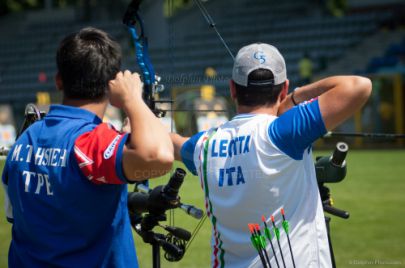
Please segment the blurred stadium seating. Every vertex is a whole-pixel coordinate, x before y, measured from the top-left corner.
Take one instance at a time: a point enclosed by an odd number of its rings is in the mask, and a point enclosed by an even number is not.
[[[372,58],[368,64],[366,68],[366,73],[391,73],[400,72],[405,73],[405,35],[401,42],[397,43],[393,43],[385,50],[381,56]]]
[[[301,1],[251,0],[228,1],[224,0],[206,2],[207,9],[221,15],[214,16],[217,26],[230,47],[235,53],[242,45],[256,41],[272,43],[286,56],[288,75],[294,86],[298,78],[298,62],[305,52],[310,55],[315,65],[315,72],[322,71],[326,66],[343,57],[349,50],[380,30],[380,25],[394,18],[389,8],[384,10],[368,9],[356,12],[349,12],[344,16],[335,18],[318,5],[321,1],[305,0]],[[73,16],[67,15],[49,17],[39,16],[20,21],[13,34],[0,32],[0,103],[33,101],[37,91],[54,91],[53,78],[56,72],[55,53],[59,41],[65,35],[84,26],[91,25],[106,30],[118,39],[124,48],[124,67],[134,69],[136,65],[129,37],[119,18],[115,20],[98,20],[85,23],[80,22]],[[162,77],[168,88],[181,84],[197,84],[203,82],[206,67],[211,66],[216,70],[219,78],[213,81],[219,92],[226,90],[231,72],[232,61],[215,34],[202,19],[201,15],[194,7],[185,12],[196,12],[185,20],[178,21],[174,18],[167,20],[173,29],[177,28],[176,23],[185,23],[190,26],[187,32],[169,39],[168,43],[150,50],[150,54],[156,70]],[[392,45],[384,57],[372,60],[364,69],[373,70],[382,65],[393,64],[397,60],[391,57],[398,47]],[[42,72],[46,74],[46,81],[38,82],[38,75]],[[187,77],[186,81],[175,77]],[[182,16],[181,12],[176,16]],[[8,22],[12,28],[12,23]]]
[[[69,19],[57,21],[43,19],[43,20],[26,24],[15,36],[8,38],[3,38],[0,42],[0,69],[2,80],[0,87],[0,102],[13,102],[18,100],[27,102],[35,100],[36,91],[54,91],[54,76],[56,72],[56,63],[55,56],[58,43],[66,34],[85,26],[85,25]],[[92,25],[103,29],[112,33],[117,33],[117,22],[110,22],[93,22]],[[38,80],[38,76],[40,72],[44,72],[48,78],[42,84]],[[119,33],[116,37],[119,39]]]

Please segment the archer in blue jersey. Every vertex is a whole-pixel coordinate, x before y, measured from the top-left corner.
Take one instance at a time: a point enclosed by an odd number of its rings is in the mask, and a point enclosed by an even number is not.
[[[3,171],[2,181],[6,191],[7,217],[12,224],[12,239],[9,251],[9,268],[37,267],[137,267],[137,259],[127,207],[127,183],[147,179],[150,175],[157,176],[162,175],[170,169],[173,159],[173,146],[164,127],[144,103],[141,96],[141,84],[138,73],[120,72],[121,56],[120,46],[104,32],[93,28],[87,28],[66,37],[61,43],[57,53],[58,73],[56,79],[57,86],[64,94],[63,105],[52,105],[48,114],[44,119],[33,124],[22,134],[11,149]],[[108,103],[124,110],[134,131],[129,134],[118,131],[108,124],[101,122]]]

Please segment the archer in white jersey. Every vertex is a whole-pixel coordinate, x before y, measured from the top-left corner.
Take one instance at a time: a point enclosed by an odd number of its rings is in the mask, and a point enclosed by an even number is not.
[[[291,244],[296,263],[303,267],[329,267],[330,258],[321,201],[319,196],[310,147],[311,143],[326,132],[319,110],[318,101],[295,107],[280,117],[264,114],[245,114],[239,115],[218,128],[194,136],[183,145],[181,154],[188,169],[200,177],[204,189],[208,211],[213,227],[212,243],[214,268],[218,263],[218,267],[260,267],[261,263],[256,250],[252,247],[247,224],[253,221],[259,221],[262,215],[270,216],[275,211],[276,225],[281,226],[281,216],[279,212],[282,207],[292,215],[289,219],[291,226]],[[292,266],[286,237],[280,240],[285,261]],[[270,263],[276,268],[275,258]],[[282,254],[276,249],[276,254]],[[272,244],[277,245],[275,239]]]
[[[287,95],[288,85],[284,60],[276,48],[265,44],[253,44],[240,50],[235,60],[231,85],[231,94],[237,105],[238,115],[218,128],[199,133],[187,139],[173,133],[172,140],[175,146],[176,159],[182,159],[189,170],[200,177],[205,195],[207,212],[212,224],[212,267],[262,267],[257,251],[251,245],[248,223],[260,221],[261,215],[265,215],[270,226],[270,215],[274,215],[277,226],[281,226],[282,217],[279,209],[284,208],[290,223],[290,238],[296,267],[331,267],[331,262],[324,216],[316,179],[314,164],[312,159],[311,144],[330,129],[338,125],[354,113],[355,109],[362,106],[370,93],[371,85],[367,79],[359,77],[333,77],[302,87],[293,94]],[[293,266],[285,232],[281,232],[281,250],[275,246],[275,252],[280,263],[282,253],[288,268]],[[269,245],[267,249],[272,267],[278,267],[273,253]],[[273,245],[278,245],[274,237]],[[332,105],[332,98],[336,98]]]

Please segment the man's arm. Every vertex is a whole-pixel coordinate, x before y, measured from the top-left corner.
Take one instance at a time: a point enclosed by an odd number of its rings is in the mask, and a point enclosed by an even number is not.
[[[345,79],[336,76],[336,81],[328,81],[333,84],[333,88],[319,97],[319,106],[326,129],[331,130],[342,123],[349,118],[365,104],[371,94],[372,86],[371,82],[368,78],[355,76],[352,76]]]
[[[189,138],[187,137],[183,137],[175,133],[171,133],[170,136],[172,140],[174,147],[175,154],[175,159],[183,162],[187,168],[192,174],[197,175],[197,170],[194,161],[195,150],[198,143],[201,137],[206,131],[203,131],[196,134]]]
[[[371,82],[368,78],[357,76],[332,76],[302,87],[301,87],[292,94],[291,92],[280,105],[279,112],[279,116],[294,106],[293,99],[298,104],[309,100],[318,97],[320,110],[325,126],[329,131],[342,123],[350,117],[365,104],[371,93],[372,86]]]
[[[173,145],[166,129],[143,101],[141,83],[138,73],[132,74],[128,71],[117,73],[116,78],[109,83],[110,102],[113,106],[124,109],[129,119],[131,130],[129,141],[124,149],[122,161],[124,173],[127,178],[132,181],[137,181],[160,176],[166,173],[171,169],[173,161]]]
[[[174,133],[170,133],[170,137],[172,141],[174,148],[174,154],[175,160],[182,161],[181,150],[181,149],[185,143],[189,140],[189,137],[184,137],[178,134]]]
[[[281,115],[269,125],[269,135],[270,139],[279,149],[292,158],[296,160],[301,160],[306,149],[317,139],[325,134],[327,130],[335,127],[347,119],[363,106],[370,94],[371,90],[371,84],[369,79],[355,76],[337,76],[324,79],[306,86],[299,88],[294,95],[294,100],[298,104],[314,98],[318,98],[300,105],[292,109],[293,103],[291,94],[284,99],[282,105]]]

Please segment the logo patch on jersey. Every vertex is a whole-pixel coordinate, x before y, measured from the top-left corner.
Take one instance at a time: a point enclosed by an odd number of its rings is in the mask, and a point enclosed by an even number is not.
[[[318,98],[319,97],[314,97],[316,98],[313,98],[309,100],[303,102],[298,105],[304,106],[317,100]]]
[[[110,158],[113,154],[115,148],[117,144],[119,139],[120,139],[121,135],[117,135],[114,139],[109,145],[106,150],[105,150],[103,155],[106,160]]]

